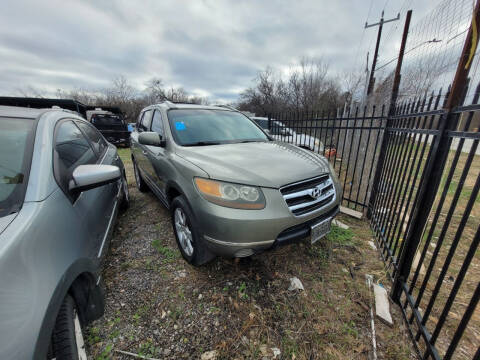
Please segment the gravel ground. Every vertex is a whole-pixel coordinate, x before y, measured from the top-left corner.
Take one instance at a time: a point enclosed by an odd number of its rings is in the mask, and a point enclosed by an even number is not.
[[[371,342],[368,306],[369,294],[365,285],[365,273],[371,274],[388,288],[383,265],[377,253],[367,245],[372,236],[365,222],[340,216],[340,220],[350,225],[350,230],[335,228],[327,238],[312,246],[302,243],[289,246],[239,261],[223,259],[217,259],[200,268],[191,267],[181,258],[172,231],[169,213],[151,193],[141,193],[136,189],[128,148],[119,151],[126,165],[131,199],[130,209],[118,219],[103,273],[106,289],[106,315],[86,328],[87,347],[93,359],[129,359],[142,358],[167,359],[368,359],[371,351]],[[414,358],[408,337],[397,309],[392,305],[395,326],[391,328],[376,320],[379,358],[398,359]],[[302,281],[305,290],[289,291],[290,278],[296,276]]]

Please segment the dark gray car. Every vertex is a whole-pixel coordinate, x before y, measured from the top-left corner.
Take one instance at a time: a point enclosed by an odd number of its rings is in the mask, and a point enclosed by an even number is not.
[[[167,207],[171,209],[173,227],[179,248],[184,258],[192,264],[200,265],[217,255],[232,257],[243,257],[309,237],[312,244],[329,232],[332,218],[337,214],[342,191],[333,169],[325,158],[312,152],[284,142],[276,141],[263,132],[261,128],[243,114],[230,108],[165,102],[142,109],[135,131],[131,135],[131,149],[137,185],[141,192],[150,188]]]
[[[94,127],[75,113],[59,109],[32,109],[0,106],[0,358],[5,359],[86,359],[81,327],[103,314],[104,301],[100,283],[100,267],[107,250],[109,238],[119,208],[128,206],[128,192],[123,164],[114,146],[108,143]]]

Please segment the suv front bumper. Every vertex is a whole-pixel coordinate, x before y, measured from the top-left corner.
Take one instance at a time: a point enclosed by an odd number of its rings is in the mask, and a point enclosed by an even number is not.
[[[294,216],[290,211],[278,189],[262,189],[268,205],[262,210],[245,210],[222,207],[211,203],[199,197],[200,206],[196,206],[197,223],[200,225],[204,240],[209,249],[216,254],[227,257],[245,257],[283,245],[300,241],[309,236],[311,225],[328,218],[333,218],[339,211],[339,203],[338,199],[324,208],[304,216]]]

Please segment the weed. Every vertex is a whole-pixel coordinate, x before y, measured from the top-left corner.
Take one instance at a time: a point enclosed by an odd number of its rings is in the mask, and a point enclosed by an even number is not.
[[[95,360],[107,360],[111,359],[110,353],[111,354],[113,347],[113,345],[112,344],[108,344],[101,353],[100,355],[95,358]]]
[[[352,336],[355,338],[359,337],[358,336],[358,330],[356,329],[356,325],[354,321],[352,320],[343,324],[343,332],[348,335]]]
[[[149,357],[154,356],[160,353],[160,348],[158,348],[151,343],[153,342],[148,341],[146,342],[141,344],[138,349],[138,355],[144,357]]]
[[[177,253],[173,250],[168,247],[164,246],[159,242],[161,241],[157,239],[152,241],[152,245],[158,252],[164,256],[164,258],[163,262],[166,263],[174,261],[177,256]]]
[[[353,240],[354,234],[352,230],[350,229],[343,229],[337,226],[332,224],[330,233],[327,236],[328,240],[335,244],[342,245],[354,245]]]
[[[101,341],[101,339],[99,335],[100,332],[98,328],[97,327],[93,327],[89,329],[87,337],[87,342],[91,345],[95,344]]]
[[[120,331],[119,330],[115,330],[111,333],[110,333],[108,337],[112,340],[116,338],[120,335]]]
[[[239,297],[242,299],[248,299],[249,296],[248,295],[246,291],[246,283],[244,282],[242,282],[239,288],[238,294],[239,292]]]

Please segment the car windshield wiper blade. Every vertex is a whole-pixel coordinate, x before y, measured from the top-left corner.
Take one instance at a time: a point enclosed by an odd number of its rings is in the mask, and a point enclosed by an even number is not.
[[[268,139],[256,139],[252,140],[252,139],[250,140],[244,140],[237,142],[239,143],[243,143],[258,142],[263,142],[267,140]]]
[[[220,142],[216,141],[198,141],[200,142],[189,143],[182,145],[185,146],[204,146],[213,145],[217,145],[221,144]]]

